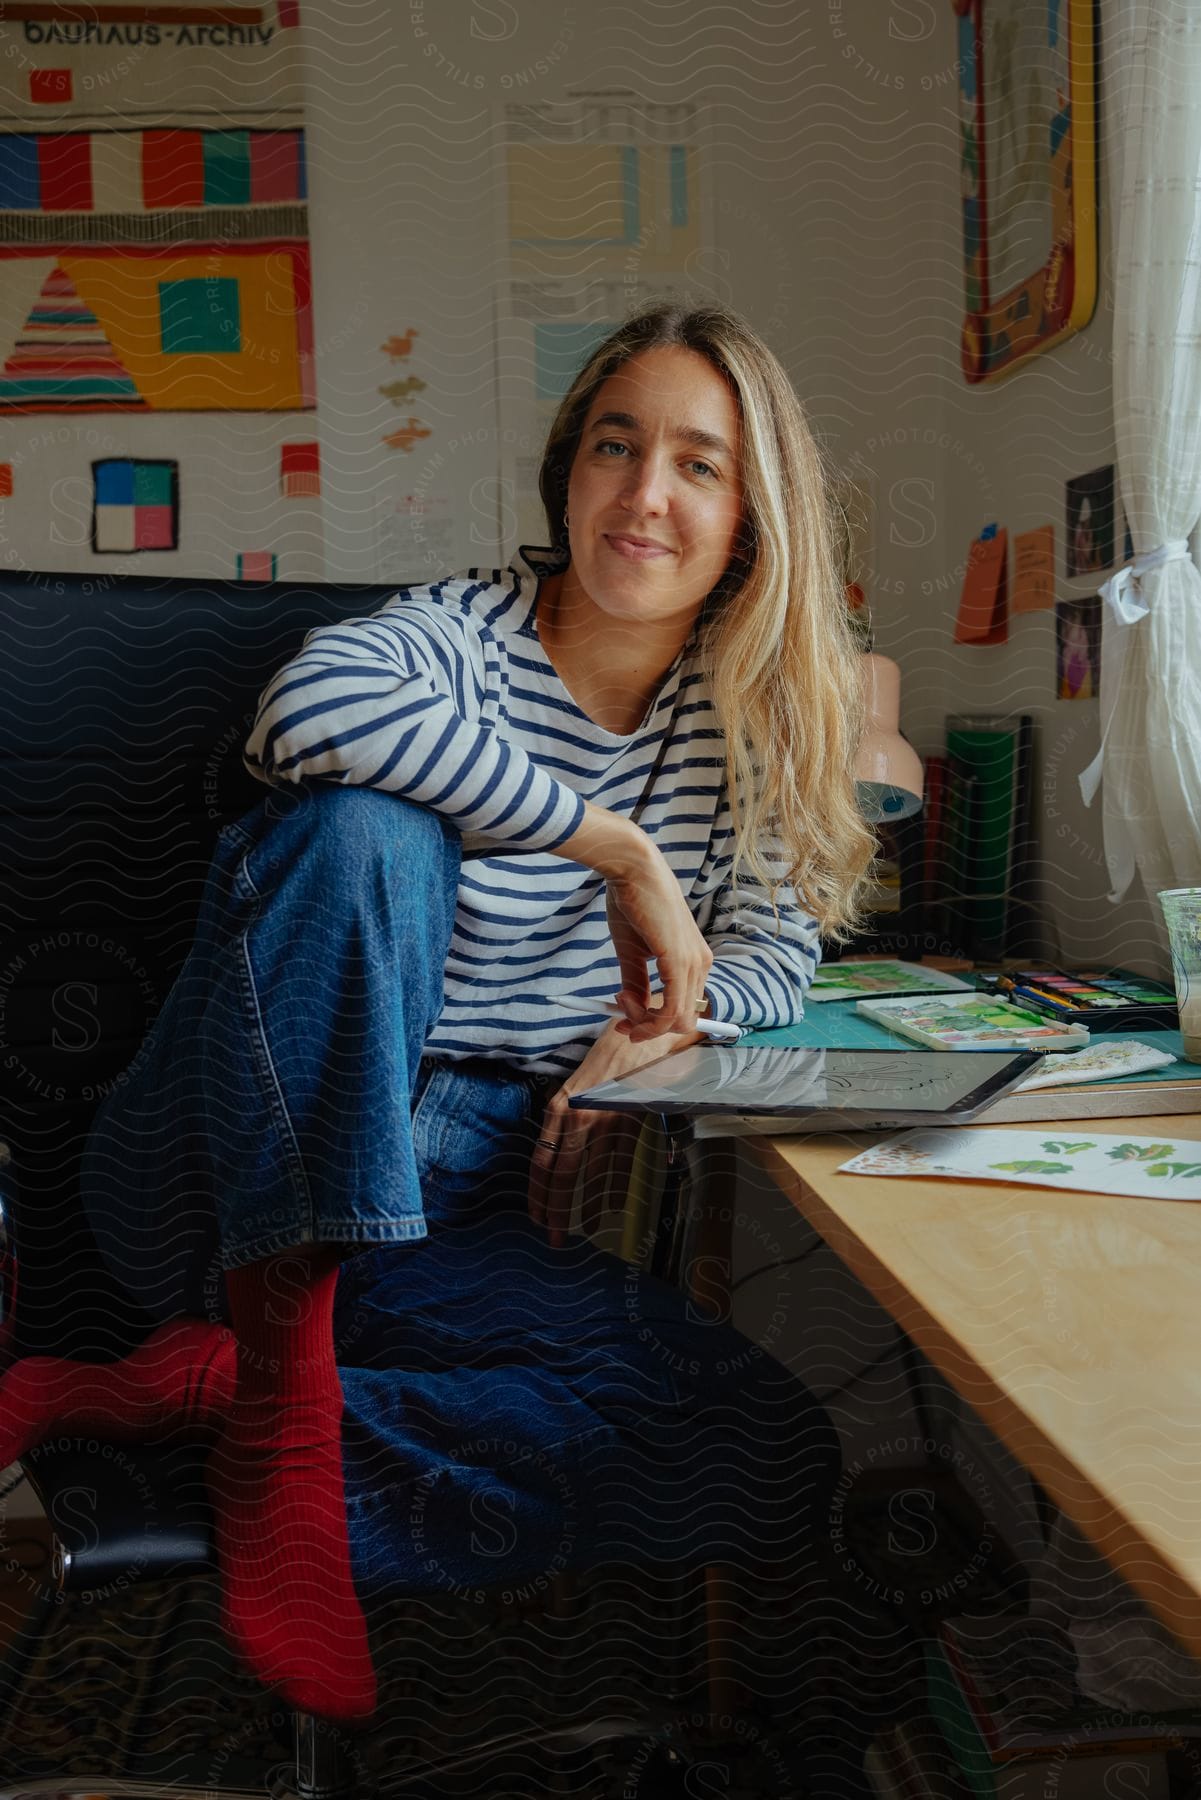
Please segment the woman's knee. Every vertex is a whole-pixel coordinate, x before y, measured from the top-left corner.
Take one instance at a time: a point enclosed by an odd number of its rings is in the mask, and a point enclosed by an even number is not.
[[[273,790],[263,805],[262,831],[251,857],[251,873],[267,876],[273,865],[300,853],[306,861],[326,861],[344,883],[386,864],[414,878],[425,864],[434,875],[456,881],[462,841],[454,827],[429,808],[384,790],[312,780]]]

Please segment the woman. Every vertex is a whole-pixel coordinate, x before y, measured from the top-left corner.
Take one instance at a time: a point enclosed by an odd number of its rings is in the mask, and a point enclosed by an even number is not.
[[[568,1112],[570,1095],[696,1041],[696,1014],[765,1026],[798,1020],[822,936],[845,935],[874,846],[856,808],[850,771],[861,728],[859,683],[816,449],[786,375],[755,335],[725,311],[658,308],[628,321],[595,352],[565,398],[549,436],[540,479],[553,548],[399,595],[379,615],[316,631],[264,692],[245,758],[273,793],[219,839],[192,952],[127,1083],[103,1107],[89,1143],[83,1184],[95,1230],[112,1268],[163,1324],[125,1363],[100,1370],[31,1358],[4,1377],[0,1464],[64,1425],[148,1435],[182,1420],[213,1430],[212,1486],[227,1627],[252,1669],[300,1708],[352,1719],[375,1705],[375,1679],[349,1562],[341,1435],[350,1327],[333,1323],[338,1270],[368,1312],[385,1247],[480,1234],[515,1193],[567,1260],[569,1208],[582,1163],[591,1187],[616,1149],[605,1115]],[[431,1249],[388,1264],[402,1284],[384,1335],[399,1371],[424,1352],[404,1315]],[[624,1016],[602,1027],[595,1006],[617,991]],[[815,1408],[814,1443],[830,1434]]]

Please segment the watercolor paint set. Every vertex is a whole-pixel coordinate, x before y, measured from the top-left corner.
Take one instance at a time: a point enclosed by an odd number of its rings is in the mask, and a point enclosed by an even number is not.
[[[1085,1048],[1089,1043],[1089,1030],[1013,1002],[1009,995],[974,993],[965,995],[949,994],[919,998],[865,999],[856,1003],[856,1011],[884,1028],[928,1048],[945,1050],[1022,1049],[1062,1052]]]
[[[1158,1027],[1174,1029],[1179,1022],[1174,988],[1151,978],[1142,977],[1120,969],[1070,972],[1052,968],[1007,971],[991,978],[990,985],[1014,1003],[1069,1025],[1080,1025],[1092,1031],[1126,1032]]]

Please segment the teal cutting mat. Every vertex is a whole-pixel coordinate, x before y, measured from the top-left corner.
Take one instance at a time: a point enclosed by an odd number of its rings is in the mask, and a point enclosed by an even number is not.
[[[921,1055],[925,1050],[858,1013],[853,1002],[824,1002],[814,1007],[800,1026],[750,1032],[741,1040],[745,1044],[806,1048],[871,1049],[910,1049]],[[1183,1061],[1182,1037],[1178,1030],[1155,1029],[1123,1034],[1095,1034],[1091,1042],[1142,1042],[1164,1049],[1180,1059],[1175,1065],[1114,1078],[1104,1085],[1127,1085],[1161,1083],[1166,1080],[1201,1080],[1201,1065]]]

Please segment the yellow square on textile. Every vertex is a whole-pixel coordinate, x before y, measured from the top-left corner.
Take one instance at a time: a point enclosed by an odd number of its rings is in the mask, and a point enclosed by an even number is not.
[[[157,255],[62,255],[58,260],[95,316],[119,359],[150,408],[164,411],[244,411],[299,410],[304,408],[298,354],[296,312],[291,256],[276,249],[245,254],[193,250]],[[240,348],[235,351],[201,350],[164,353],[159,283],[237,281]]]

